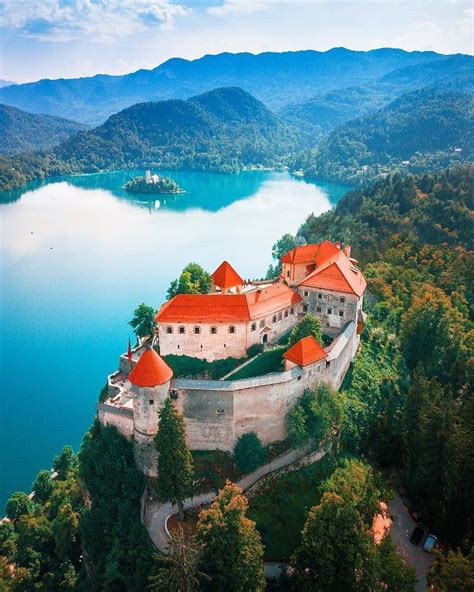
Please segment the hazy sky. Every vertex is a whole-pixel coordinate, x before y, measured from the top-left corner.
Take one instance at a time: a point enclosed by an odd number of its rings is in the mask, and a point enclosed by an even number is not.
[[[170,57],[196,58],[208,53],[249,51],[253,52],[310,49],[324,50],[340,46],[362,50],[380,47],[398,47],[408,50],[433,50],[443,53],[473,53],[473,32],[474,3],[458,0],[412,0],[404,1],[372,0],[368,1],[342,0],[162,0],[0,0],[0,78],[19,82],[48,78],[87,76],[99,73],[118,74],[156,66]]]

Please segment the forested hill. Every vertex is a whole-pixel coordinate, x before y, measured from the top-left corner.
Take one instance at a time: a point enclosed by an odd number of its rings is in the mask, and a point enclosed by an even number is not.
[[[372,114],[349,122],[336,129],[322,142],[306,167],[307,174],[356,183],[365,181],[394,168],[405,169],[414,173],[442,168],[460,160],[469,161],[474,157],[473,116],[474,112],[472,93],[427,88],[403,95],[384,108]]]
[[[172,168],[181,167],[227,171],[233,171],[248,165],[272,165],[298,145],[296,134],[267,109],[261,102],[239,88],[221,88],[187,100],[172,100],[137,104],[110,117],[102,126],[78,135],[63,143],[56,152],[57,156],[75,169],[88,172],[115,167],[147,166]]]
[[[196,60],[172,59],[151,70],[142,70],[123,76],[100,75],[77,79],[44,80],[0,89],[0,102],[34,112],[46,113],[92,124],[102,123],[108,116],[138,102],[176,98],[182,99],[223,86],[239,86],[259,99],[272,109],[309,99],[320,93],[341,88],[366,85],[397,71],[401,72],[401,78],[392,82],[401,88],[419,88],[427,83],[416,83],[421,71],[413,71],[414,77],[402,69],[438,62],[445,64],[429,73],[429,83],[446,78],[461,68],[472,67],[473,58],[460,55],[446,56],[431,52],[408,52],[398,49],[379,49],[366,52],[335,48],[325,52],[310,51],[252,54],[248,53],[208,55]]]
[[[25,150],[32,150],[42,148],[50,148],[65,140],[79,131],[85,130],[87,126],[71,121],[47,115],[32,114],[10,106],[0,104],[0,153],[7,154]]]
[[[403,177],[398,174],[383,179],[365,189],[349,192],[340,200],[334,209],[318,217],[310,215],[300,230],[308,242],[318,242],[326,238],[333,241],[340,240],[353,246],[353,251],[362,262],[373,261],[376,254],[384,251],[395,235],[421,246],[427,244],[446,245],[474,250],[474,175],[474,165],[465,165],[430,174]]]

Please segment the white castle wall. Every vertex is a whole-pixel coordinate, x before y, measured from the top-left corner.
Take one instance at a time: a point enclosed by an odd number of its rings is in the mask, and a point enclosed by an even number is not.
[[[255,431],[265,445],[286,438],[286,416],[306,388],[325,382],[338,390],[354,356],[359,342],[355,322],[350,322],[326,350],[328,354],[326,359],[303,368],[295,366],[286,371],[249,379],[216,381],[173,379],[170,386],[170,392],[185,419],[188,442],[192,449],[212,449],[232,450],[239,436],[250,431]],[[102,402],[98,407],[99,419],[103,425],[113,425],[128,438],[134,434],[134,418],[133,411]],[[135,418],[141,425],[144,420],[151,439],[157,428],[159,402],[145,409],[144,405],[149,404],[149,389],[137,389],[136,394],[141,400],[138,407],[140,418]],[[158,399],[163,402],[163,393],[159,388]],[[138,438],[139,443],[143,444],[143,438]]]

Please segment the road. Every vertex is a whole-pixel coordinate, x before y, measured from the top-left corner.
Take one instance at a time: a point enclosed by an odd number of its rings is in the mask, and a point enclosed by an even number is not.
[[[396,493],[394,498],[389,505],[389,511],[393,521],[390,532],[390,535],[395,543],[400,554],[406,561],[411,566],[415,569],[418,579],[417,592],[425,592],[426,588],[426,576],[434,557],[422,549],[422,544],[424,540],[418,545],[414,545],[409,541],[409,537],[416,524],[412,518],[398,493]]]

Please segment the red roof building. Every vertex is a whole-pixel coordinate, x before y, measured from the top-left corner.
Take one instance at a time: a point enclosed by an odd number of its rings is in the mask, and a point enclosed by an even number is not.
[[[132,370],[129,374],[128,378],[133,385],[141,387],[155,387],[166,383],[171,380],[173,373],[171,369],[153,348],[147,348],[142,354]]]
[[[309,336],[300,340],[291,347],[283,356],[287,360],[302,367],[309,365],[326,358],[327,354],[320,344],[316,340],[313,336]]]
[[[235,270],[227,261],[223,261],[219,267],[214,271],[211,277],[215,286],[219,287],[223,292],[227,292],[230,289],[234,287],[239,287],[243,285],[244,281]]]

